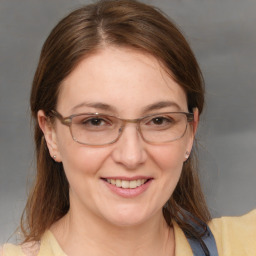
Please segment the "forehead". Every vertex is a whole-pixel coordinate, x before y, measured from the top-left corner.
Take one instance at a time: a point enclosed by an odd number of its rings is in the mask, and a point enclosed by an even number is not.
[[[174,81],[170,75],[166,73],[159,61],[151,55],[138,51],[126,48],[121,48],[107,47],[88,57],[82,60],[69,76],[62,82],[58,99],[58,110],[66,114],[73,114],[75,109],[77,113],[87,111],[85,102],[92,106],[95,103],[101,103],[112,107],[121,113],[133,114],[137,114],[148,105],[151,105],[157,102],[169,101],[174,103],[181,109],[169,109],[173,111],[181,110],[186,111],[187,107],[186,95],[183,89]],[[77,108],[79,105],[81,109]]]

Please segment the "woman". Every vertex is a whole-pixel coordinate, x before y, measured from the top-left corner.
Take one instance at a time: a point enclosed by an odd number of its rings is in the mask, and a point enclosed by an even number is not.
[[[150,6],[135,1],[123,0],[118,1],[111,0],[100,2],[78,9],[62,20],[53,30],[44,44],[34,79],[31,94],[31,109],[35,127],[35,139],[37,155],[37,178],[28,200],[21,224],[24,240],[21,246],[5,245],[2,250],[2,255],[183,255],[253,255],[256,249],[252,239],[256,237],[256,225],[250,225],[256,218],[255,211],[241,218],[212,220],[201,190],[195,163],[195,150],[192,150],[199,119],[204,103],[204,89],[201,73],[195,58],[187,42],[175,26],[159,11]],[[241,227],[247,226],[246,234]]]

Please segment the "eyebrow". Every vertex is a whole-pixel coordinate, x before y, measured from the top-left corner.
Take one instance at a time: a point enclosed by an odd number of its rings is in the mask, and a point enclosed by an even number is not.
[[[101,110],[113,112],[118,112],[116,107],[115,109],[115,107],[105,103],[97,102],[92,103],[88,102],[84,102],[74,106],[71,110],[73,111],[82,107],[89,107]],[[161,101],[154,103],[144,107],[142,110],[142,112],[143,114],[154,110],[159,110],[166,107],[173,107],[177,108],[177,110],[181,111],[181,107],[176,103],[172,101]]]
[[[115,112],[118,110],[116,108],[107,104],[99,102],[92,103],[88,102],[84,102],[75,106],[71,109],[72,111],[82,107],[89,107],[102,110],[106,111],[110,111]]]
[[[181,107],[176,103],[172,101],[160,101],[155,103],[154,103],[147,106],[143,108],[142,112],[144,113],[149,112],[154,110],[158,110],[166,107],[173,107],[177,108],[177,110],[181,111]]]

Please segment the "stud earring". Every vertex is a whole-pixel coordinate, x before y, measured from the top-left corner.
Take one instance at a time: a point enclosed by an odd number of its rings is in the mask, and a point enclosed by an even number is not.
[[[188,151],[186,151],[185,156],[186,159],[188,159],[190,154]]]
[[[53,159],[56,160],[56,155],[53,155]]]

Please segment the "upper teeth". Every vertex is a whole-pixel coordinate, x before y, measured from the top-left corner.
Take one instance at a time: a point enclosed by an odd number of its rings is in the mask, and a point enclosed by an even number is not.
[[[146,182],[146,179],[141,179],[128,181],[128,180],[112,179],[107,179],[107,182],[118,187],[127,188],[135,188],[139,186],[140,186]]]

